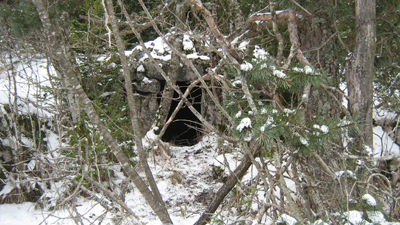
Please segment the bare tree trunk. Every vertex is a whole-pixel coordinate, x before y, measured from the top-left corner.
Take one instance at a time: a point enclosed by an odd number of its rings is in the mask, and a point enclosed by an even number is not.
[[[359,114],[363,120],[363,123],[361,129],[361,134],[356,138],[355,143],[358,150],[362,150],[366,146],[372,147],[373,141],[372,120],[373,98],[374,63],[376,31],[376,0],[356,0],[356,40],[355,49],[350,58],[347,68],[347,78],[349,94],[349,109],[353,116]]]
[[[175,91],[174,90],[172,86],[167,83],[166,82],[163,92],[156,118],[157,121],[156,121],[155,125],[159,128],[157,132],[161,131],[161,130],[164,126],[168,118],[173,96]],[[180,57],[177,53],[173,51],[171,54],[171,59],[170,64],[168,70],[168,77],[170,77],[172,83],[176,85],[176,82],[180,66],[180,61],[181,63]],[[172,43],[176,49],[181,49],[182,45],[182,36],[180,35],[178,36],[174,36],[175,40]],[[162,135],[164,134],[159,134]]]
[[[80,104],[77,96],[72,92],[68,92],[66,93],[67,99],[68,109],[71,114],[72,119],[73,123],[75,123],[79,121],[80,117],[80,113],[81,109],[80,108]],[[53,68],[54,66],[57,77],[61,82],[61,86],[66,87],[71,86],[68,80],[69,79],[64,79],[65,77],[63,74],[62,70],[63,70],[60,66],[56,61],[52,60]],[[67,52],[71,50],[68,48],[63,49]],[[78,68],[74,68],[75,70]],[[64,43],[65,45],[65,40]],[[64,47],[66,46],[61,46]]]
[[[115,156],[126,173],[130,178],[159,218],[163,224],[173,224],[168,214],[165,209],[158,200],[148,188],[144,181],[141,178],[131,164],[129,159],[122,150],[105,125],[101,121],[94,108],[90,100],[84,91],[79,81],[78,81],[76,71],[73,70],[74,66],[73,67],[74,62],[71,62],[64,54],[62,47],[57,40],[54,26],[51,23],[47,12],[42,0],[32,0],[36,7],[43,25],[43,32],[48,36],[49,52],[54,61],[55,61],[59,64],[61,69],[65,76],[65,79],[68,79],[71,86],[66,88],[78,95],[82,108],[86,113],[90,120],[101,135],[106,144],[107,144]]]
[[[110,21],[116,42],[123,70],[123,74],[125,81],[125,87],[127,94],[128,103],[130,111],[130,116],[132,127],[134,131],[134,136],[136,148],[138,152],[139,157],[140,165],[144,170],[147,180],[152,191],[155,196],[158,200],[161,206],[163,206],[166,214],[168,214],[161,196],[158,189],[152,173],[147,161],[146,155],[143,147],[141,138],[143,137],[143,132],[142,127],[139,122],[139,114],[140,110],[134,98],[132,82],[129,68],[125,54],[125,49],[124,44],[119,32],[119,28],[116,20],[112,2],[111,0],[107,0],[107,5],[109,16]]]

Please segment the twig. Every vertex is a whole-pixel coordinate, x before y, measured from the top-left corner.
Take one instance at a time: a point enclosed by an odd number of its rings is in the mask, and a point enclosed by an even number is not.
[[[330,169],[328,166],[320,156],[314,151],[312,151],[312,155],[317,159],[317,161],[328,174],[333,178],[337,177],[336,176]]]
[[[334,25],[337,35],[337,36],[339,40],[339,41],[345,49],[347,52],[347,53],[351,53],[351,52],[342,39],[338,28],[337,25],[336,21],[334,21]]]
[[[228,52],[229,52],[232,57],[235,58],[238,63],[241,64],[243,63],[243,59],[228,41],[225,37],[219,30],[210,12],[202,5],[201,1],[193,0],[186,0],[191,6],[194,11],[198,11],[202,13],[202,14],[209,26],[211,31],[215,36],[219,42],[221,42],[223,48]]]
[[[127,213],[136,219],[139,224],[143,224],[140,220],[140,219],[132,210],[129,206],[118,198],[114,193],[110,191],[101,184],[90,177],[86,175],[85,176],[84,178],[89,182],[100,189],[102,192],[103,193],[110,198],[115,202],[125,209]],[[86,191],[89,191],[85,188],[80,188]],[[92,196],[96,196],[97,195],[91,194]]]
[[[292,2],[302,9],[304,11],[311,16],[312,15],[308,10],[303,7],[298,3],[294,0],[292,0]]]
[[[110,49],[112,45],[111,36],[112,33],[109,27],[108,26],[108,22],[109,18],[105,4],[104,0],[101,1],[103,2],[101,2],[103,7],[105,18],[105,20],[104,25],[106,29],[108,32],[108,37],[109,47]]]
[[[273,17],[272,21],[273,29],[275,35],[278,41],[278,51],[276,59],[276,61],[278,64],[279,65],[281,61],[283,55],[284,45],[284,41],[283,37],[278,28],[277,22],[277,18],[275,8],[275,3],[273,0],[269,0],[270,4],[271,13]]]
[[[329,37],[324,43],[319,46],[319,47],[308,50],[303,52],[304,53],[315,51],[319,50],[325,46],[334,36],[338,35],[338,32],[337,31]]]

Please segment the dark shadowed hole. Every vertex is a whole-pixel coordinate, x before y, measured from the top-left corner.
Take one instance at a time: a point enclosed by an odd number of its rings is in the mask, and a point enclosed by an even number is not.
[[[201,127],[200,121],[196,117],[185,104],[179,111],[171,124],[170,124],[162,138],[162,141],[174,143],[176,145],[191,146],[197,144],[199,135],[200,135],[199,130]],[[197,111],[201,112],[201,89],[195,87],[193,89],[188,97],[188,99],[192,104]],[[174,95],[174,99],[171,104],[171,108],[169,114],[169,118],[179,102],[179,95],[175,91]],[[177,84],[180,88],[183,93],[185,92],[188,85],[188,83],[184,82],[177,82]]]

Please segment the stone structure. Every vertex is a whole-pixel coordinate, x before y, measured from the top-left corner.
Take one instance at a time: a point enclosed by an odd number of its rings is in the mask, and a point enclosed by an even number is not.
[[[150,62],[143,62],[133,73],[134,86],[139,94],[138,103],[141,106],[140,117],[145,130],[148,130],[154,121],[155,116],[157,112],[162,92],[165,85],[165,80],[157,70],[155,65]],[[179,141],[165,139],[165,141],[173,141],[177,144],[190,145],[197,143],[197,140],[187,140],[185,137],[185,133],[193,133],[194,131],[189,129],[202,129],[198,126],[199,122],[198,120],[185,106],[180,111],[183,115],[178,114],[174,122],[170,125],[172,128],[167,130],[168,135],[171,135],[171,139],[175,139]],[[190,97],[190,100],[194,102],[195,108],[210,122],[216,126],[219,122],[219,115],[215,108],[215,104],[211,100],[211,99],[202,89],[194,88]],[[181,87],[182,92],[184,92],[189,84],[198,78],[188,66],[181,65],[177,79],[177,85]],[[209,64],[208,60],[197,60],[195,66],[198,72],[203,76]],[[167,75],[168,73],[169,61],[158,60],[157,62],[162,68]],[[174,100],[171,106],[171,110],[174,110],[178,101]],[[196,136],[200,135],[199,131],[196,131],[199,135],[189,135],[190,139],[196,139]],[[176,92],[174,98],[178,99],[179,97]],[[192,123],[188,121],[192,119]]]

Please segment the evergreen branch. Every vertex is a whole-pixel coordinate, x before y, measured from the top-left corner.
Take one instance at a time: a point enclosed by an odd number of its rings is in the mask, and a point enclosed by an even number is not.
[[[96,108],[100,110],[100,112],[101,112],[110,120],[112,124],[122,131],[131,136],[134,137],[134,136],[135,135],[130,132],[117,125],[111,117],[102,109],[96,104],[93,104]]]
[[[305,74],[306,76],[311,77],[322,77],[322,75],[320,74]]]

